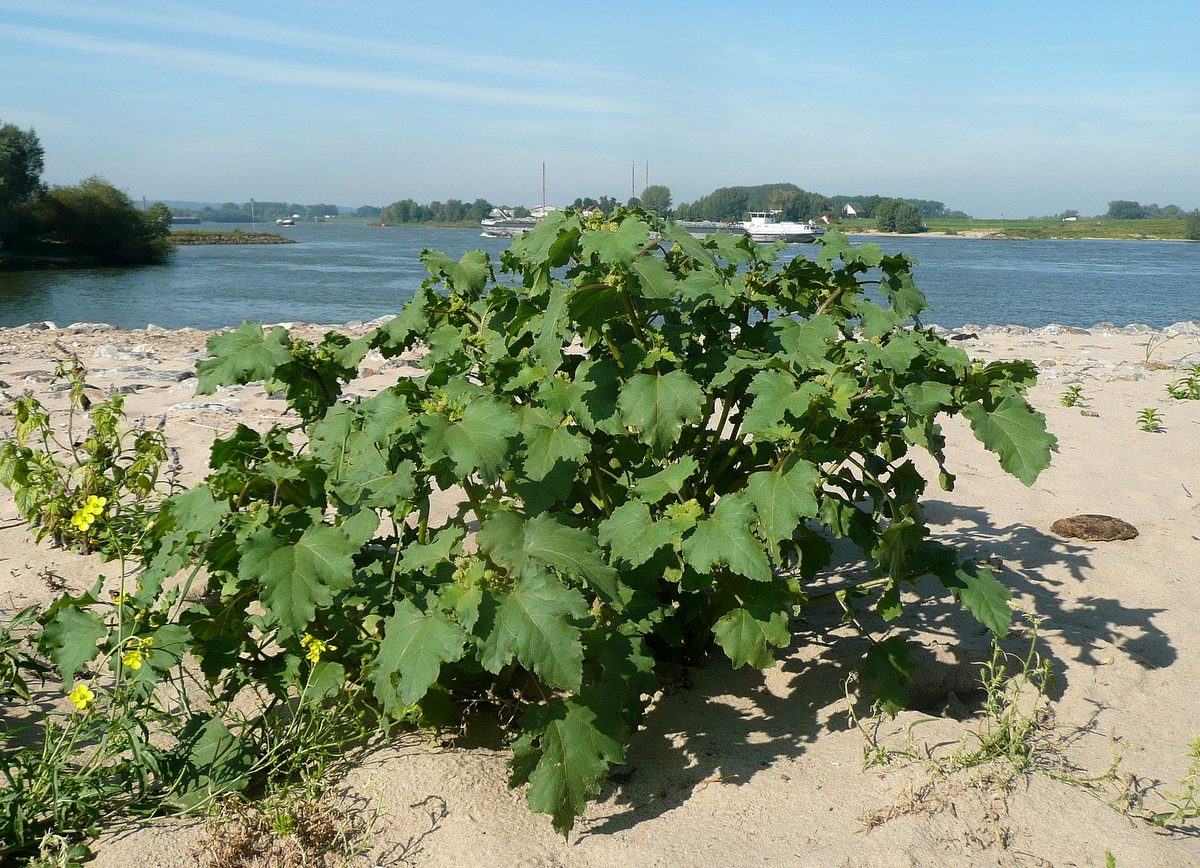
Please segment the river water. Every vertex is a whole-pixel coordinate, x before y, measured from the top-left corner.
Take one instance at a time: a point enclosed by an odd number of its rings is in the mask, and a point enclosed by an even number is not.
[[[299,244],[180,247],[170,264],[149,267],[0,272],[0,327],[36,321],[109,323],[124,328],[142,328],[151,323],[167,328],[193,327],[211,329],[252,321],[339,324],[398,312],[427,275],[418,256],[427,247],[458,257],[471,248],[487,250],[496,262],[509,241],[481,237],[476,229],[384,228],[345,224],[304,224],[282,230]],[[890,253],[902,251],[919,260],[913,274],[934,308],[922,321],[950,327],[990,323],[1041,326],[1052,322],[1086,327],[1105,320],[1123,326],[1137,321],[1158,328],[1183,320],[1200,320],[1200,244],[1141,241],[989,241],[952,237],[858,238],[855,243],[874,240]],[[815,246],[791,246],[788,254],[815,256]]]

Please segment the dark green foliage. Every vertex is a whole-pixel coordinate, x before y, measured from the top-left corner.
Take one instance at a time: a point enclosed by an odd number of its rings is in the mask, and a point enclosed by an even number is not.
[[[1136,220],[1145,219],[1147,215],[1145,210],[1138,202],[1123,200],[1109,201],[1109,208],[1103,219],[1122,220]]]
[[[923,231],[922,215],[918,207],[910,202],[897,199],[884,199],[879,202],[875,209],[877,228],[881,231],[895,232],[909,234]]]
[[[23,131],[13,124],[2,124],[0,128],[0,246],[27,230],[28,214],[28,205],[42,190],[41,176],[44,169],[43,150],[34,130]]]
[[[791,641],[790,618],[811,599],[833,594],[871,604],[888,620],[900,613],[901,590],[929,572],[984,625],[999,633],[1009,626],[1008,593],[990,573],[929,538],[920,498],[927,484],[906,455],[915,446],[944,462],[939,416],[963,414],[1005,467],[1028,483],[1047,465],[1055,441],[1022,396],[1035,372],[1027,362],[977,364],[918,323],[926,301],[913,283],[908,259],[828,233],[818,261],[777,262],[778,249],[722,234],[703,242],[636,212],[611,217],[555,212],[502,255],[500,281],[487,254],[422,254],[431,276],[397,318],[354,342],[332,333],[317,347],[253,326],[211,339],[199,391],[258,379],[287,395],[301,422],[262,433],[243,427],[213,443],[211,475],[199,488],[169,499],[155,521],[135,602],[138,611],[155,611],[167,578],[184,568],[203,567],[208,593],[181,613],[197,661],[217,692],[232,696],[252,682],[285,699],[312,683],[363,685],[391,722],[440,725],[468,704],[492,703],[518,725],[510,783],[528,786],[528,803],[567,833],[640,723],[661,662],[686,663],[717,649],[736,666],[768,667]],[[423,374],[366,399],[338,400],[369,350],[392,357],[423,346]],[[902,705],[908,654],[895,636],[871,648],[864,665],[882,701]],[[820,574],[830,564],[832,536],[850,538],[872,566],[853,593]],[[46,623],[55,636],[71,636],[66,603]],[[57,655],[68,670],[96,653],[91,646]],[[869,274],[882,274],[881,305],[863,295]],[[435,510],[441,492],[458,493],[447,515]]]
[[[1185,221],[1185,238],[1192,240],[1200,240],[1200,209],[1197,209],[1187,214]]]
[[[663,217],[671,217],[671,193],[668,187],[660,185],[652,185],[645,188],[640,197],[642,206],[647,212]]]
[[[55,186],[37,202],[37,214],[44,231],[56,239],[83,250],[95,257],[118,264],[133,264],[165,261],[173,248],[170,236],[170,212],[160,203],[145,212],[139,211],[127,195],[96,175],[75,186]]]

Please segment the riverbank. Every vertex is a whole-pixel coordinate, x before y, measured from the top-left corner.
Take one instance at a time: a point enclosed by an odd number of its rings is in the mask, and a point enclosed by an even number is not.
[[[1153,241],[1188,241],[1185,221],[1168,219],[1158,220],[1084,220],[1062,221],[1040,220],[961,220],[931,219],[925,221],[926,230],[919,233],[901,233],[881,232],[875,228],[873,218],[860,221],[843,221],[835,226],[840,231],[857,235],[877,235],[891,237],[953,237],[995,240],[1130,240]]]
[[[262,232],[245,232],[241,230],[234,230],[229,232],[197,230],[176,230],[171,232],[171,238],[176,244],[185,246],[206,245],[294,244],[298,242],[274,233]]]
[[[958,476],[955,490],[927,492],[926,515],[938,536],[991,565],[1022,611],[1040,619],[1039,647],[1049,658],[1055,681],[1037,719],[1033,762],[1023,771],[1002,758],[943,776],[921,761],[926,747],[944,754],[988,722],[970,685],[990,647],[976,624],[934,598],[891,625],[863,620],[880,637],[897,624],[914,637],[916,655],[942,693],[927,709],[863,721],[867,735],[895,753],[892,763],[863,768],[868,739],[848,714],[869,715],[869,706],[845,699],[857,627],[843,623],[838,605],[813,606],[796,625],[798,639],[773,669],[731,671],[723,659],[690,670],[657,699],[622,768],[565,843],[506,786],[508,750],[494,740],[480,744],[476,733],[442,732],[439,738],[395,737],[360,757],[331,800],[363,819],[379,811],[370,866],[397,858],[423,868],[463,864],[687,868],[696,865],[883,866],[887,865],[1104,866],[1106,850],[1119,864],[1153,868],[1200,864],[1200,840],[1193,822],[1172,833],[1118,811],[1161,808],[1163,791],[1179,792],[1200,713],[1194,691],[1200,676],[1200,585],[1190,579],[1200,558],[1200,401],[1173,400],[1165,393],[1200,357],[1200,323],[1180,323],[1163,330],[1100,323],[1095,328],[967,326],[947,335],[981,363],[1031,358],[1041,377],[1029,396],[1061,443],[1053,464],[1030,489],[1003,473],[961,420],[946,421],[948,470]],[[162,419],[168,443],[179,449],[185,483],[203,478],[214,432],[226,436],[242,424],[261,430],[280,419],[281,406],[258,383],[197,397],[191,372],[211,332],[76,323],[61,329],[39,324],[0,330],[4,401],[29,388],[61,418],[65,399],[51,372],[65,351],[79,354],[96,394],[124,391],[129,418]],[[79,595],[113,565],[35,544],[6,491],[0,494],[0,544],[7,557],[4,606],[47,605],[64,590]],[[100,839],[95,868],[195,863],[191,852],[209,835],[203,820],[152,820]],[[1136,539],[1101,543],[1061,537],[1049,530],[1056,520],[1081,513],[1111,514],[1135,525]],[[421,370],[418,352],[391,359],[368,356],[346,394],[368,397]],[[1016,655],[1029,649],[1028,620],[1002,646]],[[331,326],[287,324],[296,338],[316,340]],[[1142,408],[1155,408],[1162,422],[1157,431],[1140,430]],[[336,329],[356,339],[377,323],[351,322]],[[1061,403],[1071,386],[1081,393],[1075,407]]]

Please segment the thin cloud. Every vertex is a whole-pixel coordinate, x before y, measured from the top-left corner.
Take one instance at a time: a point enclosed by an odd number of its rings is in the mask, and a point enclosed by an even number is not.
[[[635,76],[611,73],[533,58],[525,58],[449,50],[401,42],[366,39],[325,32],[320,33],[211,10],[200,10],[174,3],[158,3],[151,9],[133,10],[46,0],[0,0],[0,8],[38,15],[162,30],[179,33],[215,36],[273,45],[347,54],[356,57],[394,61],[398,58],[416,62],[492,73],[503,68],[507,75],[537,75],[580,76],[613,80],[638,81]]]
[[[327,87],[366,91],[413,94],[491,104],[498,103],[573,112],[619,115],[636,113],[641,108],[610,100],[592,99],[572,94],[540,93],[467,85],[416,77],[351,71],[328,66],[259,60],[221,52],[150,43],[115,40],[50,29],[0,24],[0,35],[76,51],[124,57],[192,71],[250,79],[260,83],[301,85],[305,87]]]

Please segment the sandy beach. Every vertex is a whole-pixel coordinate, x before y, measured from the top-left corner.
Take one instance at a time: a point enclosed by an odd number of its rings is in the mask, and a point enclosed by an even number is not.
[[[990,639],[955,603],[932,592],[890,628],[907,632],[918,646],[920,709],[854,725],[870,708],[844,688],[861,645],[835,604],[814,606],[795,622],[794,644],[769,671],[733,670],[719,653],[664,693],[633,740],[628,763],[564,841],[507,786],[504,745],[466,746],[451,735],[403,738],[370,754],[335,790],[379,815],[372,848],[359,865],[639,868],[646,866],[773,866],[879,868],[898,866],[1105,866],[1107,852],[1121,868],[1200,867],[1200,820],[1162,830],[1119,808],[1159,810],[1189,771],[1188,748],[1200,735],[1200,401],[1170,399],[1164,389],[1200,360],[1200,328],[1182,325],[1165,333],[1142,328],[964,327],[951,337],[979,360],[1029,358],[1041,371],[1030,397],[1061,444],[1052,465],[1030,489],[1004,473],[959,419],[947,422],[949,466],[959,479],[953,493],[930,486],[927,512],[939,536],[992,565],[1026,616],[1002,643],[1007,652],[1028,652],[1031,618],[1054,676],[1036,732],[1036,763],[1022,772],[1001,761],[941,775],[921,757],[949,754],[964,733],[985,726],[976,691],[980,662],[989,657]],[[129,418],[162,419],[169,444],[178,448],[186,483],[203,479],[212,435],[243,424],[262,429],[281,417],[285,404],[251,384],[196,398],[191,372],[209,333],[190,329],[129,331],[79,323],[70,327],[0,329],[0,389],[7,400],[29,389],[54,409],[67,404],[52,375],[58,360],[77,354],[97,395],[124,389]],[[107,568],[96,559],[35,544],[7,491],[0,493],[0,605],[9,610],[53,601],[60,587],[82,592]],[[98,842],[96,868],[204,865],[193,853],[207,834],[203,820],[173,818],[108,835]],[[1060,537],[1049,530],[1056,520],[1084,513],[1112,515],[1137,527],[1135,539],[1103,542]],[[416,358],[368,359],[351,392],[371,395],[417,369]],[[864,768],[867,732],[906,757]],[[1141,409],[1156,408],[1163,425],[1155,433],[1138,429]],[[1060,398],[1072,384],[1081,388],[1083,404],[1065,408]],[[318,338],[325,327],[296,326],[296,337]],[[359,336],[370,324],[338,327]]]

